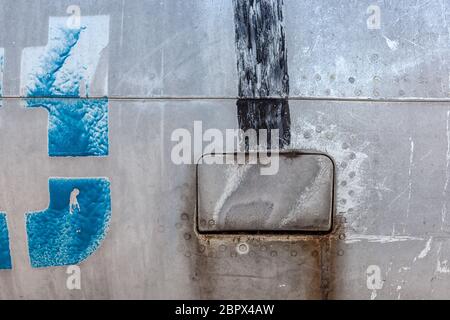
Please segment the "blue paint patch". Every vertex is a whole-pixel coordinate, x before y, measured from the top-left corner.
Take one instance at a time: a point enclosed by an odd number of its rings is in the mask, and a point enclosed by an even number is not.
[[[109,16],[84,16],[80,21],[80,27],[68,26],[66,17],[49,17],[48,26],[48,41],[44,47],[26,47],[22,52],[21,77],[21,84],[26,97],[89,97],[92,86],[95,81],[96,89],[92,88],[96,93],[106,95],[107,89],[107,78],[97,78],[96,72],[104,52],[109,42]],[[102,82],[103,89],[99,86]]]
[[[77,46],[80,47],[80,35],[86,31],[86,26],[76,29],[71,29],[66,26],[64,20],[51,26],[49,42],[37,64],[28,75],[26,91],[28,99],[26,101],[28,107],[44,107],[49,111],[48,130],[48,156],[108,156],[108,98],[94,99],[50,99],[50,97],[67,97],[78,98],[80,94],[80,87],[84,88],[87,94],[89,90],[88,84],[89,78],[86,74],[89,70],[89,64],[79,64],[80,57],[90,54],[77,52]]]
[[[108,99],[27,99],[28,107],[43,107],[49,112],[48,125],[48,152],[49,156],[105,156],[109,153],[108,130]]]
[[[11,260],[9,242],[9,237],[8,233],[6,216],[4,213],[0,213],[0,269],[12,269],[12,265]]]
[[[31,264],[34,268],[77,264],[95,252],[106,235],[111,214],[110,183],[106,178],[83,178],[79,179],[53,178],[49,181],[50,205],[45,211],[26,213],[26,226],[28,238],[28,245]],[[76,197],[72,196],[77,188]]]
[[[80,81],[82,78],[82,73],[71,72],[66,75],[63,83],[57,83],[58,73],[62,71],[67,60],[71,55],[72,51],[79,41],[81,32],[86,29],[84,27],[77,29],[72,29],[65,27],[60,27],[56,29],[57,37],[51,41],[51,46],[40,59],[40,67],[36,70],[34,74],[29,75],[30,83],[27,89],[27,97],[46,97],[55,96],[78,97],[80,90]]]

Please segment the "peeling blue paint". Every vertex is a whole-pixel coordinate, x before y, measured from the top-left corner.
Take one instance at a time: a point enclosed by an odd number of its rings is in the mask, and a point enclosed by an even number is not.
[[[79,41],[81,32],[86,29],[83,27],[76,29],[70,29],[66,27],[60,27],[56,29],[58,32],[58,37],[53,37],[40,61],[41,64],[35,73],[29,75],[30,82],[27,88],[27,97],[48,97],[53,96],[78,97],[80,90],[80,82],[83,74],[74,72],[65,74],[63,82],[56,82],[59,73],[63,68],[66,61],[70,56],[72,51]]]
[[[82,178],[78,179],[60,178],[50,178],[49,182],[50,204],[46,210],[37,212],[26,213],[26,226],[28,238],[28,245],[31,264],[34,268],[77,264],[87,258],[97,249],[107,233],[111,214],[110,183],[106,178]],[[71,195],[75,188],[79,191],[76,196],[77,206],[72,206]]]
[[[108,130],[108,99],[28,99],[28,107],[43,107],[49,112],[48,123],[48,152],[49,156],[105,156],[109,154]]]
[[[12,265],[11,260],[9,242],[9,238],[7,226],[6,214],[0,212],[0,269],[12,269]]]
[[[86,97],[90,95],[90,86],[96,77],[96,71],[102,55],[109,42],[109,16],[84,16],[78,29],[67,25],[67,19],[63,17],[49,17],[48,42],[44,47],[27,47],[22,51],[21,84],[26,97]],[[108,81],[104,78],[98,78],[95,85],[100,85],[99,81]],[[102,92],[106,96],[106,82]],[[96,94],[100,93],[97,89]]]
[[[64,20],[54,20],[49,31],[49,42],[41,54],[27,74],[26,101],[28,107],[43,107],[49,111],[48,126],[48,156],[108,156],[108,98],[94,99],[80,99],[80,88],[89,93],[89,73],[92,73],[87,62],[83,63],[81,56],[90,55],[85,52],[81,53],[76,51],[80,43],[80,39],[83,32],[88,32],[87,27],[83,26],[77,29],[71,29],[66,26]],[[76,99],[62,99],[67,98],[78,98]]]

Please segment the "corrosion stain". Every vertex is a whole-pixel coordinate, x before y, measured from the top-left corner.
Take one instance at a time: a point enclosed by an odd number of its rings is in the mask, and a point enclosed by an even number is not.
[[[186,250],[193,253],[190,261],[190,277],[194,287],[196,297],[203,299],[308,299],[331,299],[337,296],[336,280],[339,276],[338,272],[339,252],[343,252],[339,235],[345,234],[344,229],[345,220],[339,216],[335,220],[332,232],[325,235],[252,235],[206,235],[195,233],[192,239],[196,241],[186,241]],[[189,229],[195,230],[195,219],[190,219]],[[242,244],[248,245],[249,250],[239,250]]]
[[[287,299],[327,299],[327,286],[331,285],[332,280],[331,276],[326,276],[324,270],[328,270],[332,274],[331,256],[327,258],[324,242],[328,241],[328,236],[321,236],[313,237],[309,236],[275,235],[266,236],[228,235],[204,235],[196,234],[195,241],[189,242],[187,250],[195,253],[191,261],[190,276],[196,291],[196,297],[203,299],[273,299],[281,297]],[[249,250],[239,250],[242,243],[248,244]]]
[[[337,217],[333,209],[333,228],[329,234],[265,234],[198,234],[196,226],[196,218],[189,219],[188,224],[183,232],[192,231],[192,241],[187,241],[181,237],[188,251],[193,253],[188,262],[190,267],[190,278],[195,289],[195,296],[202,299],[303,299],[332,299],[336,294],[337,262],[343,261],[337,252],[344,252],[340,246],[345,238],[344,225],[345,221],[341,216]],[[195,215],[195,205],[191,204],[184,212],[191,212]],[[248,250],[238,250],[242,243],[248,246]]]

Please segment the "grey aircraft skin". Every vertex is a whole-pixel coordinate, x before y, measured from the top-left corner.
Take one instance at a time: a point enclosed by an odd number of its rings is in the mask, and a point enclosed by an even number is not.
[[[0,0],[0,299],[450,299],[450,73],[450,3],[446,0],[328,0],[318,1],[296,0],[76,0]],[[269,163],[248,164],[248,159],[263,147],[270,147]],[[256,132],[258,140],[245,140],[241,133]]]

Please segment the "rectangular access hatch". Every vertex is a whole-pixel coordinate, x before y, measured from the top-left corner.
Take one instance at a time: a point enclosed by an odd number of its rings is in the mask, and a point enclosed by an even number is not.
[[[330,231],[332,224],[333,203],[334,197],[334,163],[328,155],[294,152],[285,152],[273,157],[265,157],[266,161],[256,160],[256,154],[217,154],[204,156],[197,166],[197,224],[199,233],[228,233],[245,232],[252,233],[259,232],[264,233],[281,232],[325,232]],[[271,163],[266,160],[270,159]]]

